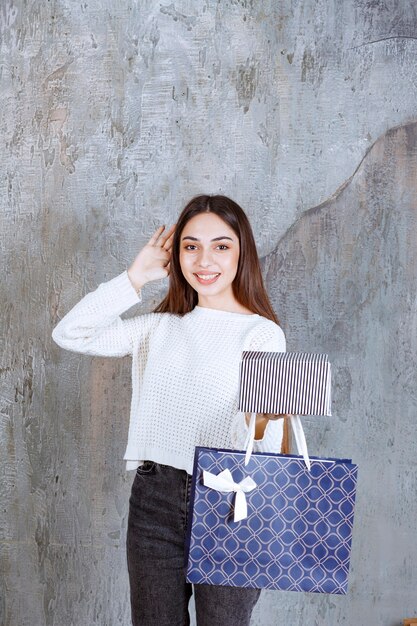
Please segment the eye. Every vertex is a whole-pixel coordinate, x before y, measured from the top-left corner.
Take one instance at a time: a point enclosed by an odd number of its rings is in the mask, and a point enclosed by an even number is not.
[[[184,247],[185,250],[197,248],[196,247],[194,244],[189,244],[185,246]],[[220,245],[216,247],[218,248],[222,248],[226,250],[230,247],[224,244],[218,244]]]

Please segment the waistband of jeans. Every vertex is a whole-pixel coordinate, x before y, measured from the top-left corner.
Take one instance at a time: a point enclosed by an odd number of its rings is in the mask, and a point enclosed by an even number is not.
[[[186,470],[174,467],[175,466],[168,465],[154,461],[151,461],[157,466],[163,469],[164,470],[174,471],[174,472],[179,474],[182,475],[189,474],[187,475],[191,478],[193,476],[186,472]]]

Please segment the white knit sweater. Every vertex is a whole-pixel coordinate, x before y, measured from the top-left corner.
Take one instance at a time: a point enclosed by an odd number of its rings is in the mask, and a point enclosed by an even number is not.
[[[197,306],[190,312],[182,316],[170,313],[143,313],[129,319],[121,319],[121,314],[143,299],[137,294],[125,270],[116,277],[99,285],[97,289],[85,295],[62,319],[53,330],[52,337],[57,344],[67,350],[96,356],[117,357],[132,355],[132,393],[127,446],[123,458],[126,462],[126,470],[134,470],[147,459],[185,470],[192,475],[195,446],[242,449],[248,430],[243,412],[238,411],[239,366],[242,350],[275,351],[286,351],[286,343],[283,331],[276,323],[257,314],[241,314]],[[255,440],[254,451],[280,452],[283,432],[283,419],[269,421],[262,439]]]

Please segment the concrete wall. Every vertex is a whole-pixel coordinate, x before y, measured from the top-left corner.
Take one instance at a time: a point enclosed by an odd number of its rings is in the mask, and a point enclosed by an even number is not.
[[[334,365],[333,418],[304,419],[312,454],[351,457],[360,467],[349,595],[343,597],[266,591],[255,609],[253,626],[305,625],[398,626],[403,617],[417,615],[417,541],[416,364],[417,90],[417,19],[414,1],[237,1],[214,2],[3,0],[0,4],[0,129],[2,140],[0,166],[2,295],[1,299],[0,494],[0,623],[6,626],[127,626],[129,622],[128,580],[124,544],[132,473],[125,473],[122,458],[127,435],[130,394],[130,360],[93,358],[63,351],[50,339],[53,326],[85,293],[123,270],[160,223],[173,223],[185,202],[195,193],[225,193],[240,202],[252,220],[269,292],[287,335],[288,349],[328,352]],[[144,303],[128,314],[149,311],[165,292],[163,283],[146,287]]]

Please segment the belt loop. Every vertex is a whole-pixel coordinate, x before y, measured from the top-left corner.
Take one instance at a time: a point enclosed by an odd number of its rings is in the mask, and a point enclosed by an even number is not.
[[[192,482],[192,476],[187,473],[187,500],[189,500],[191,490]]]

